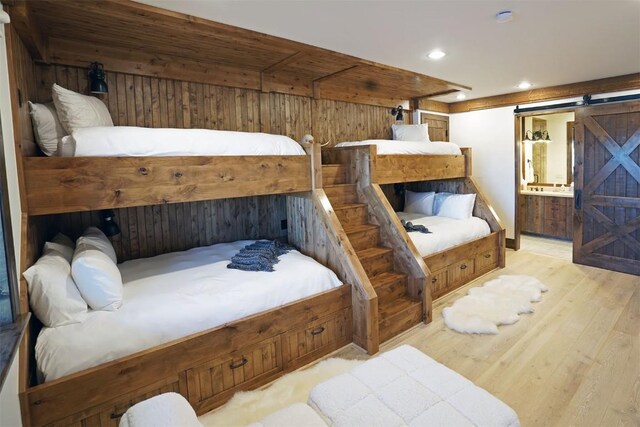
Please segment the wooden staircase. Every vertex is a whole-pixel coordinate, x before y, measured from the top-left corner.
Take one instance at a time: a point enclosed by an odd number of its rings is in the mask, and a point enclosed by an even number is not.
[[[379,334],[380,342],[386,341],[422,321],[422,301],[410,298],[407,293],[408,276],[394,269],[393,250],[384,246],[381,240],[379,226],[369,223],[368,205],[359,202],[356,185],[349,182],[347,172],[347,166],[339,164],[326,164],[322,166],[323,180],[323,188],[354,249],[378,296],[378,304]]]

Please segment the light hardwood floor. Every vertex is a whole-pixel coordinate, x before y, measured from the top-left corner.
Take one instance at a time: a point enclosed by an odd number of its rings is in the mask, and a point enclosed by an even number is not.
[[[507,268],[488,274],[465,287],[436,301],[432,324],[418,326],[381,346],[382,352],[403,344],[410,344],[494,394],[517,411],[523,426],[591,426],[640,425],[640,277],[572,264],[566,260],[521,250],[507,254]],[[500,327],[500,334],[493,336],[475,336],[456,333],[446,328],[441,317],[441,309],[466,293],[467,289],[501,274],[525,274],[537,277],[550,288],[532,315],[525,315],[514,325]],[[347,346],[332,357],[367,358],[356,346]]]

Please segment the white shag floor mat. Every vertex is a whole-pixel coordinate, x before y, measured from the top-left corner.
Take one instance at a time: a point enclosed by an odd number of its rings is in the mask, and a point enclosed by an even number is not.
[[[463,333],[476,334],[498,334],[498,325],[513,324],[519,320],[519,314],[534,312],[532,302],[538,302],[541,298],[541,293],[547,291],[547,287],[534,277],[522,275],[502,275],[497,278],[487,282],[481,287],[471,288],[467,295],[457,300],[449,307],[444,308],[442,312],[445,324],[452,330]]]
[[[264,389],[236,393],[232,399],[223,406],[200,417],[199,421],[206,427],[216,427],[223,426],[227,427],[246,426],[261,419],[278,410],[297,402],[306,403],[311,389],[316,385],[332,377],[345,373],[362,362],[358,360],[351,360],[336,358],[332,358],[323,361],[307,369],[290,373],[280,378]]]

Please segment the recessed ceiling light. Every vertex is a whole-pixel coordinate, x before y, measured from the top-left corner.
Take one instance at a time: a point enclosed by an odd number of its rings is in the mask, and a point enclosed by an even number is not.
[[[431,59],[437,60],[442,58],[447,54],[441,50],[437,49],[435,49],[428,54],[428,57]]]
[[[509,10],[505,10],[498,12],[495,17],[497,23],[504,23],[509,22],[513,20],[513,13]]]
[[[533,85],[527,81],[522,81],[518,86],[519,89],[527,89],[531,87]]]
[[[459,93],[456,97],[458,100],[462,100],[466,98],[466,95],[464,93]]]

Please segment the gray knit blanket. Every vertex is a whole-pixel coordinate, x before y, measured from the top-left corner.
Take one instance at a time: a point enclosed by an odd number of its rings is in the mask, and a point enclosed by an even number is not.
[[[407,232],[420,232],[425,234],[432,233],[425,226],[421,225],[415,225],[411,222],[408,222],[404,220],[401,220],[401,223]]]
[[[276,241],[260,240],[246,246],[231,258],[231,263],[226,266],[230,269],[236,269],[244,271],[253,271],[270,272],[274,271],[273,266],[279,262],[279,256],[287,253],[295,248],[287,244]]]

